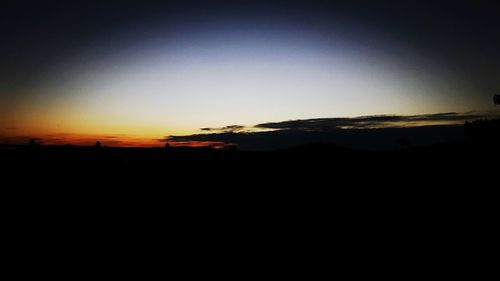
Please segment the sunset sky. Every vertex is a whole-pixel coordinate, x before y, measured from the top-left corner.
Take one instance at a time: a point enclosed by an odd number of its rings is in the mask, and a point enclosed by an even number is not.
[[[240,125],[252,130],[252,126],[264,123],[303,119],[384,115],[417,115],[453,112],[462,113],[495,112],[492,95],[500,92],[500,10],[494,1],[193,1],[90,1],[7,1],[1,5],[0,88],[0,142],[24,142],[30,138],[39,138],[45,143],[93,144],[98,138],[108,145],[161,145],[159,140],[170,135],[188,135],[202,133],[201,128],[219,128],[230,125]]]

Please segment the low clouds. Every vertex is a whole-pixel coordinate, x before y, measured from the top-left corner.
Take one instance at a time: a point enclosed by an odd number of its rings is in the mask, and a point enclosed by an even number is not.
[[[202,128],[199,130],[210,132],[221,132],[219,133],[226,132],[236,132],[245,130],[246,127],[245,126],[237,125],[231,125],[223,127],[219,128]]]
[[[264,129],[287,130],[292,130],[310,132],[320,132],[329,131],[335,129],[366,129],[389,128],[396,128],[420,126],[431,125],[444,125],[463,124],[465,121],[490,117],[491,114],[481,114],[476,112],[466,113],[444,113],[406,116],[392,115],[386,115],[366,116],[350,118],[325,118],[317,119],[297,120],[259,124],[254,127]]]
[[[459,113],[451,112],[445,113],[405,116],[393,115],[366,116],[350,118],[326,118],[264,123],[253,126],[254,131],[244,129],[248,127],[234,125],[216,129],[203,128],[207,133],[182,136],[168,136],[160,141],[176,143],[181,142],[217,142],[237,145],[244,150],[269,150],[285,148],[316,142],[331,143],[359,149],[391,149],[395,147],[395,140],[405,138],[413,145],[423,145],[453,140],[463,139],[463,125],[465,121],[489,118],[500,117],[500,112],[489,112],[483,113],[477,112]]]

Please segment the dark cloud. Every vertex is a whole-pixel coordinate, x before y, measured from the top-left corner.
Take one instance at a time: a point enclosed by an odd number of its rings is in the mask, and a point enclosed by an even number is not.
[[[244,130],[246,128],[245,126],[237,125],[231,125],[227,126],[219,128],[201,128],[200,130],[204,131],[215,132],[235,132]]]
[[[468,120],[487,118],[496,114],[492,113],[481,113],[477,112],[461,113],[449,112],[451,113],[444,113],[408,116],[388,115],[364,116],[352,118],[329,118],[283,121],[285,122],[275,122],[258,124],[254,128],[265,129],[290,130],[306,131],[308,132],[313,131],[318,132],[325,131],[329,131],[333,129],[365,129],[376,128],[403,127],[419,125],[431,125],[434,123],[462,123]]]
[[[168,136],[161,140],[168,142],[217,142],[238,145],[241,150],[271,150],[287,148],[309,143],[332,143],[343,146],[359,149],[368,149],[377,150],[392,149],[397,147],[397,140],[406,139],[410,145],[424,145],[460,139],[464,138],[463,123],[468,120],[496,117],[500,117],[500,113],[487,113],[471,112],[469,113],[446,113],[406,116],[367,116],[351,118],[331,118],[300,120],[258,124],[254,128],[261,129],[270,129],[269,131],[247,132],[232,132],[210,133],[181,136]]]

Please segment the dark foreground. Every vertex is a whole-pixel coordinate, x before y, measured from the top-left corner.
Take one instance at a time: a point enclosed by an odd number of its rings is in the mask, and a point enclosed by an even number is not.
[[[3,147],[0,151],[0,160],[2,165],[4,225],[8,225],[9,235],[31,249],[39,249],[40,253],[49,251],[42,245],[77,243],[85,251],[99,251],[106,247],[117,253],[130,250],[130,243],[139,243],[152,250],[162,246],[203,249],[210,253],[221,251],[219,245],[238,245],[242,251],[265,253],[273,249],[286,255],[299,249],[299,243],[317,250],[341,251],[346,258],[361,252],[407,254],[414,256],[426,255],[426,261],[438,258],[428,253],[442,252],[457,259],[472,248],[487,248],[491,238],[496,236],[497,195],[500,153],[498,143],[487,141],[465,141],[460,142],[382,152],[356,151],[331,145],[319,144],[272,152],[254,152],[181,148],[126,148],[54,146],[20,147]],[[378,260],[374,253],[369,259]]]
[[[496,207],[499,172],[500,148],[497,142],[483,139],[446,143],[431,146],[402,148],[398,150],[373,152],[353,150],[328,144],[312,144],[285,150],[266,152],[258,152],[201,148],[133,148],[54,146],[35,146],[1,147],[0,152],[4,194],[13,193],[25,203],[44,204],[44,208],[53,204],[85,205],[86,211],[118,205],[127,208],[137,208],[144,210],[160,208],[162,213],[167,209],[178,216],[199,208],[206,210],[219,209],[228,214],[237,209],[244,208],[246,212],[259,211],[266,208],[298,208],[304,211],[337,209],[350,215],[362,210],[377,210],[386,209],[394,214],[403,209],[411,208],[413,212],[426,212],[436,207],[457,211],[456,207],[477,211]]]
[[[216,184],[226,184],[234,180],[235,185],[244,182],[258,182],[264,184],[269,181],[290,182],[297,180],[305,180],[307,185],[321,182],[321,185],[338,184],[340,180],[348,179],[353,182],[360,180],[370,180],[389,183],[395,181],[402,185],[407,185],[424,178],[454,182],[469,178],[474,179],[478,183],[483,181],[492,183],[498,178],[500,154],[500,146],[495,141],[477,140],[470,140],[418,147],[403,147],[397,150],[385,151],[360,151],[328,144],[314,144],[301,146],[290,149],[267,152],[260,152],[181,147],[175,148],[82,147],[76,146],[0,146],[0,163],[3,170],[10,173],[24,175],[16,180],[39,174],[44,178],[56,180],[67,175],[76,176],[81,179],[105,177],[111,177],[118,182],[124,179],[138,177],[145,181],[156,180],[167,183],[174,181],[176,185],[192,181],[200,181],[207,185]]]

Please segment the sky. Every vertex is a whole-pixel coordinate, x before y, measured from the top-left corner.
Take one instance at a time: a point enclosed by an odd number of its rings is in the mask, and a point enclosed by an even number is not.
[[[493,94],[500,92],[500,5],[492,1],[166,1],[2,1],[0,23],[1,44],[0,51],[0,135],[2,142],[22,142],[35,137],[46,143],[92,144],[97,138],[109,145],[156,145],[167,136],[202,134],[201,128],[222,128],[233,124],[258,131],[264,123],[327,118],[348,118],[377,115],[412,116],[442,113],[478,114],[497,110],[492,101]]]

